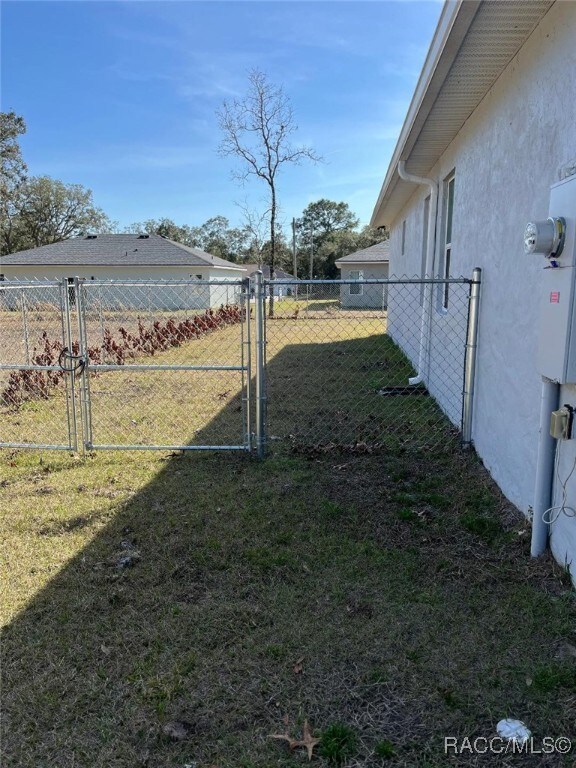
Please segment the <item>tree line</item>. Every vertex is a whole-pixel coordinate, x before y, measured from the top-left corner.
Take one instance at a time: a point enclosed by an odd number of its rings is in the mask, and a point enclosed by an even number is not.
[[[338,276],[338,268],[334,265],[337,259],[382,241],[387,235],[381,231],[367,226],[360,228],[358,219],[345,202],[336,202],[326,199],[321,199],[308,205],[287,232],[276,224],[275,231],[275,268],[293,274],[295,254],[298,278],[310,278],[331,279]],[[209,253],[237,263],[251,263],[270,266],[271,241],[254,230],[250,223],[234,228],[225,216],[217,216],[209,219],[200,226],[179,225],[168,218],[152,219],[130,225],[125,231],[139,233],[158,234],[188,246],[200,248]]]
[[[49,244],[88,233],[140,233],[157,234],[234,262],[259,264],[293,273],[295,251],[298,277],[337,278],[336,259],[380,241],[386,236],[381,232],[367,227],[360,228],[358,219],[346,203],[322,199],[309,204],[293,223],[284,229],[278,221],[279,201],[274,197],[274,215],[268,210],[261,216],[244,207],[242,226],[233,227],[226,217],[217,215],[198,226],[176,223],[168,218],[150,219],[122,228],[94,203],[92,191],[78,184],[68,184],[48,176],[31,176],[23,159],[19,139],[27,131],[24,119],[13,112],[1,112],[0,120],[0,251],[2,255]],[[277,138],[276,150],[281,153],[286,131]],[[230,106],[226,117],[237,128]],[[283,118],[287,123],[290,115],[284,112]],[[285,154],[278,157],[290,158]]]
[[[24,119],[13,112],[0,112],[0,251],[2,255],[52,243],[77,235],[85,231],[101,232],[108,231],[112,224],[104,212],[94,204],[91,191],[78,184],[67,184],[47,176],[29,176],[27,167],[22,156],[19,139],[27,131]]]

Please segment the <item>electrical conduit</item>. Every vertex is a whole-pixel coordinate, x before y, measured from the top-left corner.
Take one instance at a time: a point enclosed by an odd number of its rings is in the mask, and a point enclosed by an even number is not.
[[[538,452],[537,460],[533,510],[531,548],[531,556],[536,557],[544,553],[547,546],[549,531],[549,527],[544,519],[544,513],[550,508],[553,488],[556,441],[550,434],[550,421],[551,413],[558,408],[560,389],[560,384],[543,377],[542,382]]]

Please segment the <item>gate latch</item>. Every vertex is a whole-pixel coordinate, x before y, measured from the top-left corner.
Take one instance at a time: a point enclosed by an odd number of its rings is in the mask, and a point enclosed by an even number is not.
[[[60,367],[64,372],[73,373],[82,373],[86,366],[86,360],[84,356],[71,354],[67,347],[64,347],[59,354],[58,363]],[[70,365],[66,365],[64,361],[69,361]]]

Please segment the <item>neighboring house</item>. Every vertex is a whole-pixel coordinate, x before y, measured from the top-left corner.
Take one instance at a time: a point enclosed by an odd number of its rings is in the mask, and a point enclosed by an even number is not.
[[[59,279],[67,278],[70,283],[77,276],[87,281],[120,280],[174,281],[195,279],[220,281],[239,280],[247,275],[244,267],[204,252],[178,243],[158,235],[134,234],[101,234],[79,237],[0,257],[0,273],[4,280]],[[183,306],[195,309],[237,301],[237,286],[200,286],[187,289],[168,289],[102,288],[103,302],[134,306],[154,303],[160,308],[176,308]],[[144,293],[148,297],[144,303]]]
[[[270,268],[268,265],[248,264],[240,265],[245,269],[248,277],[253,278],[255,274],[258,270],[262,271],[263,279],[270,280]],[[273,290],[275,297],[290,296],[294,295],[297,291],[295,285],[276,285]],[[297,278],[281,269],[275,267],[274,274],[274,280],[290,280],[297,284]]]
[[[535,476],[538,466],[541,369],[536,357],[540,336],[540,297],[547,274],[543,256],[526,256],[522,245],[526,222],[548,217],[551,186],[576,172],[576,3],[545,0],[519,2],[470,0],[445,4],[370,223],[391,228],[390,261],[393,274],[471,275],[474,266],[483,268],[473,429],[473,443],[483,462],[508,498],[529,516],[535,499]],[[551,528],[551,548],[560,563],[572,563],[572,574],[576,577],[576,518],[562,511]],[[576,474],[567,480],[576,455],[576,441],[562,441],[557,476],[567,482],[568,504],[576,507]],[[450,291],[432,297],[432,335],[444,333],[451,321]],[[576,405],[576,386],[562,386],[559,402]],[[574,236],[576,202],[559,215],[565,215],[570,237]],[[389,303],[392,330],[407,310]],[[561,482],[555,481],[553,504],[561,504]],[[431,367],[442,354],[452,353],[445,348],[432,351]],[[431,186],[406,175],[431,178]],[[433,393],[442,406],[445,395],[439,389]],[[555,342],[553,325],[544,344]],[[433,195],[439,193],[436,211]],[[546,441],[547,425],[542,432]]]
[[[337,259],[335,264],[341,271],[341,279],[360,280],[371,278],[386,279],[389,275],[389,240],[382,242]],[[387,305],[388,293],[387,286],[377,285],[357,285],[350,284],[341,286],[341,306],[347,308],[375,308],[384,309]]]

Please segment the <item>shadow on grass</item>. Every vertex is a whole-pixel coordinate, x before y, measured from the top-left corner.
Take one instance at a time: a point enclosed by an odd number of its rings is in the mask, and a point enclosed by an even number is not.
[[[430,448],[453,450],[458,443],[458,433],[425,389],[408,386],[408,379],[415,373],[406,356],[387,334],[374,334],[363,338],[357,338],[331,343],[305,343],[286,346],[269,367],[267,378],[268,411],[267,420],[272,439],[269,447],[273,449],[278,441],[303,450],[327,447],[348,447],[360,443],[370,449],[407,450]],[[271,327],[269,337],[277,330]],[[461,385],[459,380],[456,385],[458,393]]]
[[[282,450],[263,464],[238,454],[169,456],[151,480],[125,501],[111,499],[107,513],[79,512],[93,472],[107,479],[111,490],[138,474],[139,456],[116,454],[87,459],[76,470],[84,481],[70,491],[65,525],[36,529],[31,519],[31,546],[48,537],[55,548],[77,529],[93,530],[93,536],[14,620],[4,635],[4,766],[73,768],[197,766],[297,766],[303,761],[266,734],[298,731],[307,717],[317,730],[335,722],[348,722],[362,739],[362,765],[380,765],[372,746],[386,737],[411,766],[441,765],[440,738],[443,729],[492,728],[492,710],[505,696],[503,715],[529,713],[538,723],[558,722],[558,698],[550,715],[524,692],[526,671],[561,631],[567,631],[563,606],[548,604],[542,591],[527,584],[526,570],[515,574],[517,546],[500,571],[494,542],[478,543],[461,530],[451,531],[438,511],[451,509],[456,501],[467,508],[498,509],[499,496],[462,456],[412,457],[408,453],[346,458],[347,468],[330,456],[311,460]],[[294,413],[278,397],[290,385],[302,394],[294,414],[309,423],[326,421],[345,405],[372,392],[374,419],[385,418],[391,403],[376,397],[375,387],[392,383],[385,368],[370,365],[396,353],[381,337],[306,348],[288,348],[270,362],[270,420],[289,436]],[[239,395],[206,427],[210,433],[240,407]],[[493,630],[509,611],[523,610],[524,627],[514,621],[495,636]],[[517,588],[503,608],[496,601],[505,572],[509,589]],[[408,504],[418,511],[412,528],[394,512]],[[351,397],[330,389],[330,374],[351,386]],[[67,465],[64,459],[48,474],[55,485]],[[517,651],[523,660],[518,667],[501,661]],[[181,740],[163,729],[178,720]],[[322,432],[315,423],[314,443]],[[468,566],[469,579],[458,575]]]

